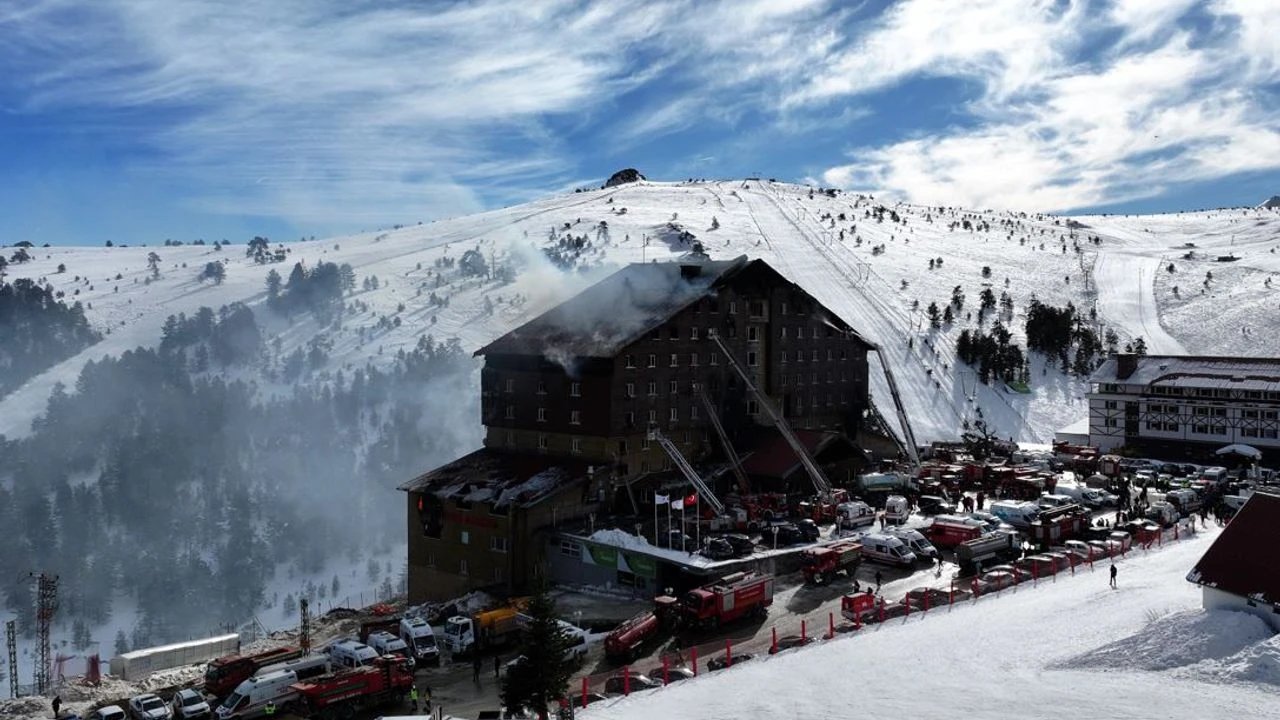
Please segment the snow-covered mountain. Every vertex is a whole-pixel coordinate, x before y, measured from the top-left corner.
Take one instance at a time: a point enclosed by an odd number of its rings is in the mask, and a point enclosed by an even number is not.
[[[213,246],[32,248],[33,261],[8,267],[10,277],[34,277],[86,304],[89,321],[106,335],[103,341],[31,379],[0,401],[0,435],[24,436],[58,381],[72,387],[85,361],[158,342],[166,316],[241,301],[254,308],[264,329],[278,337],[282,355],[325,335],[331,368],[359,366],[413,347],[421,335],[459,339],[468,350],[478,348],[624,263],[671,259],[688,251],[689,232],[717,259],[745,255],[763,258],[881,345],[902,390],[918,441],[956,437],[979,410],[1000,435],[1039,443],[1085,414],[1083,383],[1033,356],[1029,394],[979,383],[975,372],[956,359],[955,340],[964,327],[975,327],[979,294],[985,286],[1013,300],[1013,317],[1006,323],[1021,342],[1023,317],[1032,296],[1049,305],[1073,303],[1127,340],[1141,335],[1150,352],[1275,355],[1280,303],[1280,253],[1280,211],[1257,208],[1145,216],[1066,217],[906,205],[848,193],[826,193],[798,185],[750,180],[679,183],[639,182],[555,197],[475,215],[345,237],[290,243],[285,263],[265,266],[246,256],[244,242],[217,250]],[[310,266],[322,261],[352,264],[359,282],[377,276],[377,287],[353,292],[341,328],[322,327],[308,317],[287,321],[265,308],[267,273],[274,268],[286,277],[295,262]],[[456,261],[473,248],[490,264],[514,269],[513,281],[465,276]],[[924,311],[932,301],[946,307],[957,285],[967,300],[953,324],[932,330]],[[219,285],[196,277],[209,261],[225,261],[226,279]],[[873,367],[875,398],[886,415],[892,416],[886,384]],[[148,282],[150,252],[160,255],[159,278]],[[559,266],[547,258],[547,247],[561,253]]]

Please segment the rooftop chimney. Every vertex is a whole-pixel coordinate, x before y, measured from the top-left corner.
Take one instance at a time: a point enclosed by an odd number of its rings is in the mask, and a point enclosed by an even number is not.
[[[1127,379],[1137,370],[1137,355],[1132,353],[1118,353],[1116,357],[1117,363],[1117,369],[1116,373],[1117,379]]]

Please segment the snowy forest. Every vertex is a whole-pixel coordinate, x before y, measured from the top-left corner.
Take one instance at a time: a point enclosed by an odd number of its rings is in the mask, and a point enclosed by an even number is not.
[[[112,638],[89,637],[88,629],[107,621],[116,598],[135,600],[140,619],[129,640],[133,646],[158,643],[245,622],[266,599],[265,584],[279,566],[316,573],[329,558],[362,556],[404,541],[403,498],[394,488],[409,477],[449,458],[472,438],[424,431],[427,421],[447,414],[461,434],[472,430],[478,413],[474,362],[458,343],[421,336],[412,351],[399,351],[393,363],[323,372],[324,342],[287,354],[266,339],[252,308],[236,304],[168,318],[157,348],[142,348],[86,364],[72,390],[57,385],[28,437],[0,440],[0,525],[7,529],[9,550],[0,554],[0,601],[18,616],[23,634],[33,632],[33,589],[28,572],[46,572],[60,575],[58,620],[81,647],[94,640],[109,648]],[[328,322],[341,323],[344,273],[322,263],[310,272],[296,271],[285,286],[275,288],[266,313],[310,312]],[[26,303],[52,304],[42,293],[25,293],[16,311],[0,315],[0,336],[24,327],[32,347],[46,347],[69,332],[61,322],[16,322],[33,312]],[[83,320],[77,309],[64,307],[56,313]]]

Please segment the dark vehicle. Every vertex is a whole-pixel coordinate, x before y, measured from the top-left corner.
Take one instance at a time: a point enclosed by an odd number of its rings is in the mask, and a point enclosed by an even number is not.
[[[1158,471],[1161,473],[1168,474],[1174,476],[1182,476],[1185,474],[1182,466],[1171,463],[1167,463],[1159,466]]]
[[[668,536],[670,548],[683,551],[690,551],[697,548],[694,539],[677,529],[671,529]]]
[[[714,560],[722,560],[735,558],[737,554],[732,545],[726,540],[722,538],[709,538],[702,550],[701,554]]]
[[[770,527],[764,535],[765,545],[776,539],[776,545],[780,547],[805,542],[805,536],[795,524],[790,522],[776,524]]]
[[[945,514],[954,512],[955,508],[953,504],[949,502],[943,497],[931,495],[923,495],[918,500],[919,511],[923,514],[929,515],[936,514]]]
[[[707,667],[709,671],[717,671],[753,659],[754,655],[746,653],[732,655],[728,660],[724,655],[718,655],[707,662]]]
[[[607,696],[600,693],[592,692],[588,692],[585,697],[585,705],[589,705],[596,702],[607,700]],[[570,696],[570,704],[575,708],[582,708],[584,705],[584,696],[580,693]]]
[[[721,537],[732,546],[737,556],[746,556],[755,552],[756,544],[750,537],[740,534],[728,534]]]
[[[604,690],[607,695],[618,695],[661,687],[662,683],[640,673],[633,673],[626,677],[622,674],[615,675],[606,680]]]
[[[810,519],[802,519],[794,523],[806,542],[812,542],[817,540],[820,536],[820,530],[816,523]]]
[[[666,683],[671,684],[683,680],[695,677],[695,675],[689,668],[683,667],[671,667],[666,670]],[[647,676],[661,683],[664,679],[664,672],[662,667],[658,666],[649,671]]]

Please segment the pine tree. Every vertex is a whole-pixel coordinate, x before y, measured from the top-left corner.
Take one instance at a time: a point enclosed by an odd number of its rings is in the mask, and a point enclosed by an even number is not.
[[[953,306],[949,305],[944,308],[942,320],[944,324],[948,325],[952,324],[954,320],[954,316],[952,308]]]
[[[543,585],[530,600],[526,612],[530,619],[520,650],[523,660],[511,666],[503,682],[502,699],[508,708],[527,708],[545,718],[549,710],[565,694],[574,669],[573,662],[568,652],[568,638],[560,624],[554,602]]]
[[[273,300],[277,298],[281,289],[282,279],[280,275],[275,269],[271,269],[266,278],[266,285],[269,299]]]
[[[117,633],[114,644],[114,651],[117,656],[129,652],[129,645],[127,637],[123,629],[119,629]]]
[[[927,314],[930,320],[930,326],[937,329],[940,325],[940,311],[936,302],[931,302],[927,309]]]

